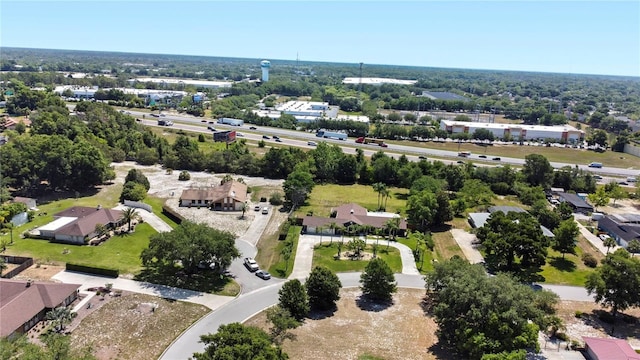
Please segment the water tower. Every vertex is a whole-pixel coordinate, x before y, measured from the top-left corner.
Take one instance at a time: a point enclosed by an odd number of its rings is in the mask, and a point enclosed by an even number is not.
[[[266,60],[262,60],[260,64],[262,71],[262,82],[267,82],[269,79],[269,73],[270,65],[270,61]]]

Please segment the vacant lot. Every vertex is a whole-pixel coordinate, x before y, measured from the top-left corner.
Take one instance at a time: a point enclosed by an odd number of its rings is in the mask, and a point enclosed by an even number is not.
[[[138,294],[128,294],[111,300],[92,313],[86,316],[77,328],[73,330],[71,337],[72,345],[78,347],[84,347],[91,346],[96,357],[101,360],[121,359],[138,360],[157,359],[164,350],[180,333],[194,322],[210,311],[203,306],[176,301],[169,301],[153,296]],[[185,354],[186,357],[192,354]]]
[[[460,359],[455,355],[438,347],[435,333],[437,326],[431,317],[426,316],[421,305],[424,295],[424,289],[401,289],[394,296],[393,306],[374,308],[359,305],[360,289],[342,289],[338,309],[335,313],[306,320],[302,326],[292,331],[295,336],[295,340],[286,340],[282,346],[292,359],[307,360],[360,359],[364,354],[387,360],[424,359]],[[567,334],[573,339],[581,342],[581,336],[607,337],[606,331],[612,327],[596,319],[601,307],[591,302],[561,301],[557,310],[565,322]],[[626,314],[635,316],[636,324],[627,324],[620,319],[616,325],[616,336],[628,339],[633,347],[640,346],[640,331],[637,322],[640,310],[626,311]],[[265,313],[260,313],[245,323],[268,330]],[[586,314],[579,318],[575,317],[576,309]]]
[[[378,205],[378,194],[374,191],[372,186],[362,185],[346,185],[328,184],[326,185],[318,185],[314,187],[306,206],[302,206],[296,213],[299,216],[303,216],[310,212],[317,216],[329,216],[334,208],[340,205],[353,202],[358,204],[370,210],[375,210]],[[391,197],[386,200],[386,210],[391,213],[404,212],[408,193],[408,189],[396,188],[389,188]]]

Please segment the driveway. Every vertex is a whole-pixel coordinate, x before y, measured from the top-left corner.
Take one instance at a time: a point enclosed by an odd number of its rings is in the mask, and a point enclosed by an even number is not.
[[[293,270],[288,279],[305,279],[312,270],[313,251],[315,245],[320,243],[321,237],[320,235],[301,234],[299,238]],[[415,263],[413,254],[411,249],[405,245],[397,242],[390,242],[389,246],[396,248],[400,251],[403,266],[402,270],[402,274],[415,275],[420,275]],[[323,242],[330,241],[331,236],[326,235],[322,235]],[[366,240],[367,244],[376,244],[376,240]],[[386,245],[386,241],[382,240],[378,242],[381,246]],[[334,240],[341,237],[334,236]]]
[[[463,253],[468,261],[473,264],[480,263],[484,261],[484,259],[477,247],[473,244],[476,240],[476,236],[462,229],[452,229],[451,232],[452,236],[460,247]]]
[[[586,240],[590,242],[594,247],[604,255],[608,254],[607,253],[607,249],[604,245],[602,240],[597,236],[590,232],[587,228],[577,221],[576,222],[580,232]],[[616,245],[616,246],[610,248],[608,252],[615,252],[620,247]]]
[[[158,232],[169,232],[173,230],[169,225],[156,215],[147,211],[146,209],[136,208],[136,214],[146,223],[147,223]],[[119,204],[113,209],[118,210],[122,210],[128,207],[122,204]]]

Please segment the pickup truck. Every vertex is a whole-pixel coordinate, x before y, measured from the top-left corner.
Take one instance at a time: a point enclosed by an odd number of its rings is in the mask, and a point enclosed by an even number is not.
[[[260,269],[256,261],[252,258],[244,258],[244,264],[247,269],[251,272],[254,272]]]

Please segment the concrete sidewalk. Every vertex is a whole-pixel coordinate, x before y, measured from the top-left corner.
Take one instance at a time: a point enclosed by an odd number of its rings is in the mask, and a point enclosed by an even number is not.
[[[107,283],[113,284],[113,288],[132,292],[141,293],[166,298],[199,304],[214,310],[235,299],[235,297],[216,295],[189,290],[137,281],[121,278],[112,278],[82,273],[63,270],[51,278],[65,283],[82,284],[80,290],[83,291],[89,288],[103,286]]]

